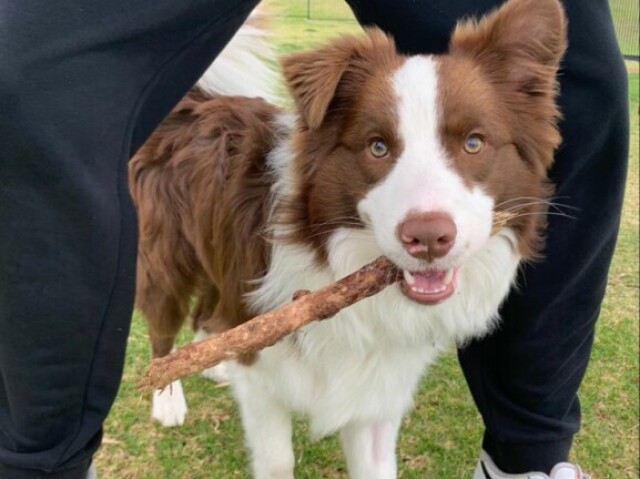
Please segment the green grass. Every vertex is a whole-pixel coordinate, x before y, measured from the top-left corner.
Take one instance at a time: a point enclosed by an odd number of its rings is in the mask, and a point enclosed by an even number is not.
[[[590,367],[581,390],[584,415],[582,432],[575,438],[574,457],[597,479],[622,479],[639,477],[638,414],[639,409],[638,316],[639,287],[638,253],[639,139],[638,130],[638,73],[630,74],[632,125],[630,174],[619,241],[611,271],[608,293],[603,306]],[[248,478],[240,420],[229,390],[199,377],[189,377],[184,382],[190,409],[186,425],[177,429],[164,429],[150,421],[150,399],[136,390],[134,384],[149,359],[149,349],[144,322],[135,314],[130,338],[123,383],[116,402],[105,426],[105,442],[97,456],[97,465],[104,479],[161,479],[168,478],[211,479]],[[470,477],[477,454],[482,425],[453,354],[447,354],[423,381],[416,399],[416,408],[405,420],[398,446],[400,477],[406,479],[453,479]],[[295,449],[298,479],[336,479],[345,477],[345,466],[335,437],[313,443],[308,438],[305,421],[297,420],[295,430]],[[358,30],[358,26],[349,22],[321,22],[282,17],[277,25],[275,39],[282,52],[309,46],[339,32]],[[285,0],[271,0],[272,4],[288,5]],[[181,343],[189,339],[188,333],[183,333]]]
[[[264,2],[276,13],[274,24],[274,41],[278,46],[279,52],[283,54],[311,47],[328,38],[344,33],[351,33],[360,32],[361,28],[355,21],[350,11],[344,7],[342,13],[345,18],[350,20],[321,20],[307,19],[302,13],[300,6],[307,3],[302,0],[289,1],[285,0],[268,0]],[[315,7],[317,12],[319,7]]]

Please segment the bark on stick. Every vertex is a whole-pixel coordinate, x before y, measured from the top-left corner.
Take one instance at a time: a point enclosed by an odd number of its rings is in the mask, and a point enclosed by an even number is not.
[[[164,388],[172,382],[186,375],[206,369],[226,360],[253,353],[272,345],[288,335],[313,321],[330,318],[344,308],[367,297],[372,296],[399,279],[397,269],[387,258],[382,256],[354,273],[316,291],[297,295],[293,301],[275,310],[259,316],[239,326],[199,342],[186,345],[164,357],[153,360],[144,373],[139,383],[140,390],[147,391]]]

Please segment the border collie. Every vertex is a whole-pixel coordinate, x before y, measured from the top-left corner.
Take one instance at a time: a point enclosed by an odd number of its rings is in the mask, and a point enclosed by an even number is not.
[[[190,299],[198,298],[192,314],[196,327],[213,335],[290,301],[296,289],[314,290],[348,274],[380,255],[386,255],[403,274],[403,280],[378,294],[346,309],[330,320],[312,324],[258,354],[225,365],[239,406],[256,479],[290,479],[294,477],[291,413],[304,413],[316,438],[339,432],[351,479],[388,479],[396,477],[395,438],[421,376],[442,350],[489,333],[498,321],[498,308],[513,284],[520,263],[540,254],[546,205],[552,189],[546,175],[559,142],[556,74],[565,46],[565,18],[558,0],[510,0],[480,20],[462,20],[453,31],[447,54],[406,56],[398,52],[392,38],[374,28],[359,36],[343,37],[311,51],[292,54],[281,61],[283,76],[295,106],[291,114],[264,100],[274,89],[273,83],[252,97],[233,96],[204,80],[183,99],[130,162],[130,187],[138,209],[140,230],[137,305],[147,318],[154,357],[167,355],[189,311]],[[187,411],[179,381],[154,396],[154,416],[165,425],[181,424]],[[492,235],[495,211],[514,214],[505,226]],[[251,70],[251,85],[264,79],[268,67]],[[243,83],[240,77],[228,72],[226,82]],[[243,29],[259,36],[259,30],[250,24]],[[211,68],[225,68],[224,59]],[[247,52],[246,62],[257,61]]]

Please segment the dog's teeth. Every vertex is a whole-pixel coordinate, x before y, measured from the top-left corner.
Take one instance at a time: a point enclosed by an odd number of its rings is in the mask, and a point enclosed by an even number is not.
[[[454,271],[454,269],[452,268],[447,271],[444,277],[443,281],[445,285],[448,285],[451,281],[453,277]]]
[[[403,270],[404,279],[408,285],[412,285],[415,283],[415,279],[413,275],[409,272],[407,270]]]
[[[442,286],[440,287],[431,289],[427,289],[414,287],[410,288],[416,293],[421,294],[438,294],[443,292],[446,290],[446,286]]]

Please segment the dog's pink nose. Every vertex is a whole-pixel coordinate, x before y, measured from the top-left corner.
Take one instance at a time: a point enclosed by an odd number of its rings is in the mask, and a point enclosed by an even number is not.
[[[400,226],[398,230],[399,237],[404,247],[412,256],[430,261],[436,258],[442,257],[448,253],[454,244],[457,232],[456,225],[448,214],[441,212],[432,212],[434,213],[415,214],[408,217]]]

